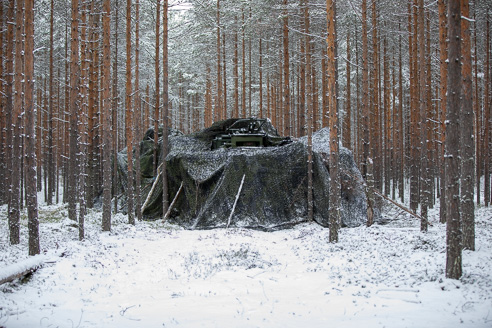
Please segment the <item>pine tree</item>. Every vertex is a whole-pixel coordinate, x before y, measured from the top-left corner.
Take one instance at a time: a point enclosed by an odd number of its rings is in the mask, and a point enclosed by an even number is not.
[[[168,0],[164,0],[163,5],[163,119],[163,133],[162,150],[163,166],[162,170],[163,188],[163,198],[162,202],[163,206],[163,218],[167,211],[169,204],[168,195],[169,191],[168,190],[167,167],[166,159],[168,152],[168,133],[169,111],[168,78],[169,74],[168,63]]]
[[[103,131],[102,129],[103,141],[103,205],[102,228],[105,231],[111,231],[111,225],[111,156],[112,147],[111,140],[111,105],[110,86],[111,82],[110,75],[110,65],[111,61],[110,52],[110,7],[111,0],[104,0],[103,5],[103,16],[102,20],[103,26],[103,48],[102,71],[102,79],[101,83],[102,91]]]
[[[134,119],[135,139],[134,137],[135,158],[136,158],[135,165],[135,194],[136,204],[135,202],[137,220],[142,221],[141,200],[141,176],[140,153],[140,143],[139,141],[142,136],[142,109],[141,98],[142,96],[140,88],[140,65],[139,61],[140,57],[140,0],[136,0],[135,7],[135,49],[135,89],[134,106],[135,112]]]
[[[291,135],[291,124],[290,85],[290,80],[289,39],[289,28],[288,17],[289,17],[287,8],[288,2],[287,0],[283,0],[283,39],[283,83],[284,81],[283,90],[283,103],[284,107],[283,110],[285,122],[285,128],[283,132],[283,135],[287,136]]]
[[[446,119],[447,93],[447,70],[448,70],[446,61],[447,59],[447,2],[444,0],[438,0],[439,18],[439,42],[440,64],[440,86],[439,90],[440,94],[440,120],[441,150],[440,186],[441,188],[440,195],[440,223],[446,223],[446,193],[445,189],[446,183],[446,178],[444,161],[445,147],[444,147],[446,135],[446,127],[445,123]]]
[[[27,183],[28,231],[29,229],[29,255],[35,255],[40,253],[39,230],[37,192],[37,184],[36,161],[34,129],[35,124],[34,119],[34,69],[34,0],[26,0],[25,3],[25,102],[27,146],[27,169],[26,173]]]
[[[470,23],[469,19],[470,15],[468,0],[461,0],[461,18],[462,52],[462,74],[463,78],[462,93],[463,100],[460,118],[461,138],[461,202],[463,233],[463,247],[470,250],[475,250],[474,190],[474,158],[475,154],[474,141],[474,131],[473,122],[474,118],[473,105],[472,67],[471,48]]]
[[[338,242],[338,232],[340,224],[341,189],[339,167],[339,118],[337,100],[337,80],[336,69],[337,65],[336,52],[336,0],[327,0],[327,39],[328,43],[327,52],[328,61],[327,65],[328,69],[328,95],[330,138],[330,195],[329,199],[330,231],[329,238],[330,242]]]
[[[5,103],[6,147],[6,154],[5,159],[7,172],[12,172],[12,174],[6,174],[6,179],[5,183],[8,191],[6,199],[8,206],[8,219],[10,243],[13,244],[19,239],[14,237],[16,237],[16,231],[18,231],[18,225],[14,224],[17,222],[11,208],[12,204],[13,187],[13,170],[12,166],[13,150],[13,129],[12,125],[13,121],[13,87],[14,65],[14,28],[13,24],[6,24],[6,51],[4,61],[5,59]],[[9,0],[7,10],[6,21],[14,21],[14,14],[15,0]]]
[[[462,274],[462,243],[460,198],[459,173],[459,152],[461,135],[459,126],[460,112],[462,104],[461,95],[462,91],[461,56],[461,13],[460,0],[448,0],[448,38],[449,42],[448,55],[447,107],[445,152],[446,192],[446,210],[447,234],[446,243],[447,247],[446,266],[446,277],[453,279],[459,279]]]
[[[77,182],[79,175],[79,171],[77,155],[79,151],[78,138],[79,138],[78,127],[78,116],[79,98],[80,76],[79,51],[79,0],[73,0],[71,10],[72,17],[71,26],[70,67],[70,118],[69,159],[68,195],[68,215],[71,220],[76,221],[77,219],[76,211],[77,189]]]
[[[22,120],[23,96],[22,88],[23,72],[23,33],[22,29],[24,25],[24,0],[16,0],[15,27],[15,70],[14,74],[15,78],[14,89],[15,90],[14,97],[12,122],[13,130],[13,144],[11,170],[12,170],[11,183],[11,192],[9,210],[9,218],[10,240],[12,245],[20,243],[20,210],[22,202],[20,198],[22,193],[21,184],[21,165],[18,164],[23,162],[22,136],[23,132]]]
[[[132,96],[133,91],[132,88],[132,64],[131,57],[132,53],[131,36],[132,27],[131,26],[131,19],[132,13],[131,9],[132,5],[132,0],[127,0],[126,7],[126,94],[125,98],[126,116],[125,129],[126,127],[127,155],[127,200],[128,222],[133,225],[135,224],[134,211],[134,198],[133,159],[133,119]]]
[[[369,135],[369,93],[368,58],[368,43],[367,36],[368,32],[367,25],[367,0],[362,0],[362,53],[363,57],[362,72],[362,90],[363,88],[362,97],[362,136],[363,140],[362,151],[362,174],[365,179],[367,176],[367,168],[369,156],[369,148],[370,144]]]
[[[160,10],[161,0],[157,0],[156,13],[156,18],[155,33],[156,37],[155,44],[155,97],[154,120],[154,151],[153,155],[154,161],[154,176],[157,177],[158,166],[159,160],[157,155],[158,153],[158,140],[159,122],[160,100],[160,24],[160,19],[161,15]]]

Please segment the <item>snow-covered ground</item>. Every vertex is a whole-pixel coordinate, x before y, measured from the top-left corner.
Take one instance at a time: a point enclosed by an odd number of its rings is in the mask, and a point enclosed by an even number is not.
[[[207,231],[188,231],[160,222],[137,222],[136,226],[126,225],[126,216],[115,215],[111,234],[100,232],[101,212],[90,210],[86,224],[86,240],[79,243],[77,228],[67,217],[67,211],[65,207],[41,205],[41,247],[48,263],[28,278],[0,286],[0,327],[306,327],[492,327],[492,208],[478,208],[476,212],[477,251],[463,253],[463,277],[458,281],[445,279],[445,226],[436,222],[438,209],[432,210],[430,220],[434,224],[427,233],[420,233],[419,221],[388,206],[384,213],[393,220],[389,224],[340,230],[340,243],[328,243],[328,230],[314,224],[303,224],[291,229],[274,232],[265,232],[240,229],[222,229]],[[12,269],[12,265],[27,258],[27,215],[22,217],[22,243],[16,246],[9,246],[6,206],[0,207],[0,274]]]

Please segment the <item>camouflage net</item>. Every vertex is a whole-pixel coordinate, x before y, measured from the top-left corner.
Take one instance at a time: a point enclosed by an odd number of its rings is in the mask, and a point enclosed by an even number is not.
[[[169,220],[188,229],[204,229],[226,227],[231,216],[230,226],[270,230],[288,227],[307,220],[307,150],[305,138],[278,147],[222,149],[210,150],[211,143],[214,137],[227,129],[235,120],[231,119],[215,123],[209,128],[190,135],[183,135],[175,131],[169,131],[169,153],[166,159],[169,188],[169,201],[172,201],[182,182],[183,189],[176,202]],[[367,201],[360,173],[355,165],[351,152],[342,147],[340,155],[342,171],[342,226],[357,226],[366,222]],[[327,129],[323,129],[313,136],[313,176],[314,220],[323,226],[328,226],[329,192],[329,174],[327,161],[329,140],[329,133]],[[142,191],[142,203],[146,201],[155,179],[153,172],[154,132],[150,129],[141,143]],[[148,219],[156,219],[162,217],[162,179],[158,179],[144,210],[144,216]],[[126,155],[124,150],[118,157],[118,165],[122,190],[125,190],[126,174]],[[231,213],[244,175],[244,182],[232,215]],[[158,150],[159,165],[164,160]],[[163,138],[158,138],[160,147]]]

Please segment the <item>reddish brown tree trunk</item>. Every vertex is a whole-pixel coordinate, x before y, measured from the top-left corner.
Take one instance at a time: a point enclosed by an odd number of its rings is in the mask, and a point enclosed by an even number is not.
[[[166,159],[168,152],[168,125],[169,107],[168,84],[168,0],[164,0],[163,5],[163,119],[163,133],[162,150],[163,166],[162,170],[163,188],[163,218],[169,207],[168,194],[167,166]],[[220,41],[220,33],[218,36]],[[220,74],[219,79],[220,81]]]
[[[127,156],[127,207],[129,224],[135,225],[134,208],[134,190],[133,167],[133,119],[132,96],[133,89],[132,88],[132,67],[131,56],[132,52],[131,37],[131,19],[132,13],[131,8],[132,4],[132,0],[127,0],[126,7],[126,94],[125,99],[126,115],[125,130],[126,128]]]
[[[440,194],[440,223],[446,223],[446,193],[445,188],[446,184],[446,180],[444,160],[445,149],[444,147],[446,135],[446,127],[445,123],[446,119],[447,91],[447,41],[446,43],[447,35],[447,2],[444,0],[438,0],[439,20],[439,38],[440,60],[440,125],[441,147],[441,162],[442,164],[440,170],[440,185],[441,189]]]
[[[328,60],[327,64],[328,74],[328,95],[330,138],[330,190],[329,205],[330,227],[329,240],[334,243],[338,242],[338,232],[340,224],[341,186],[340,185],[339,160],[339,132],[338,134],[339,119],[337,102],[336,77],[337,64],[336,57],[336,2],[333,0],[327,0],[326,4],[327,6],[327,56]]]
[[[459,183],[460,177],[459,169],[460,161],[459,157],[460,139],[460,132],[459,123],[460,117],[462,86],[461,63],[460,59],[461,55],[461,15],[460,0],[448,0],[448,41],[449,39],[448,62],[447,101],[447,106],[445,152],[446,191],[447,225],[446,243],[447,247],[446,266],[446,278],[459,279],[462,274],[462,241],[461,222],[460,199],[460,187]]]
[[[475,242],[474,189],[474,155],[475,157],[473,121],[474,117],[473,106],[472,60],[471,55],[470,17],[469,4],[468,0],[460,0],[461,4],[461,32],[462,46],[461,50],[462,54],[462,64],[461,69],[463,78],[462,93],[462,105],[460,118],[461,126],[461,182],[461,218],[463,230],[463,248],[471,250],[475,250]]]
[[[25,46],[25,106],[26,119],[27,151],[26,165],[27,167],[26,175],[27,181],[27,196],[28,218],[29,242],[29,255],[36,255],[40,253],[39,235],[38,206],[37,200],[36,179],[37,181],[36,166],[34,120],[34,101],[33,97],[34,93],[34,0],[26,0],[25,5],[25,35],[26,39]]]
[[[291,122],[290,85],[290,74],[289,39],[289,28],[288,19],[287,0],[283,0],[284,9],[283,10],[283,75],[283,80],[284,84],[283,91],[283,101],[284,109],[283,108],[284,117],[283,118],[285,123],[283,133],[286,137],[287,136],[291,135]]]
[[[103,158],[103,208],[102,227],[103,231],[111,231],[111,150],[111,117],[110,113],[111,107],[111,101],[110,86],[111,82],[110,77],[110,66],[111,62],[110,53],[110,0],[104,0],[103,5],[103,54],[101,83],[102,91],[102,95],[103,127],[102,131],[103,141],[103,150],[102,154]]]

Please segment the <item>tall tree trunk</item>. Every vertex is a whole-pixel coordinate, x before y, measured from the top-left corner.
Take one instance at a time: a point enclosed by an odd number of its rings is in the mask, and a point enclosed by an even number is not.
[[[384,123],[383,154],[384,166],[383,164],[384,172],[384,195],[390,195],[391,170],[392,166],[391,161],[391,147],[392,143],[391,130],[391,115],[390,100],[391,94],[389,68],[388,48],[387,41],[387,37],[384,37],[383,42],[383,111],[381,117]]]
[[[161,13],[160,8],[161,0],[157,0],[156,17],[156,29],[155,36],[156,34],[155,55],[155,97],[154,124],[154,151],[153,155],[154,161],[154,177],[157,177],[157,172],[159,160],[157,155],[158,153],[158,141],[159,121],[160,99],[160,35],[160,21]]]
[[[309,9],[308,0],[303,0],[304,8],[304,26],[305,38],[306,60],[306,72],[308,72],[306,76],[306,96],[307,118],[307,131],[308,171],[308,193],[307,198],[308,214],[308,220],[310,221],[314,220],[313,186],[313,162],[312,139],[312,130],[313,120],[312,105],[311,74],[309,74],[311,71],[311,49],[310,26]]]
[[[49,97],[48,120],[48,127],[47,131],[48,135],[47,162],[48,173],[47,204],[50,205],[53,203],[53,196],[54,190],[55,176],[54,167],[55,169],[53,154],[53,107],[54,97],[53,93],[54,69],[53,59],[54,43],[54,36],[53,34],[54,30],[53,26],[54,22],[54,0],[51,0],[50,5],[50,34],[49,67]]]
[[[418,46],[418,14],[417,10],[418,6],[418,0],[410,0],[408,8],[409,10],[409,19],[408,23],[410,55],[409,59],[410,61],[410,151],[411,157],[409,162],[410,166],[410,209],[414,212],[416,212],[420,201],[419,178],[420,172],[420,164],[419,157],[421,156],[420,151],[421,148],[419,143],[420,139],[419,128],[420,123],[419,118],[420,114],[419,105],[419,76],[418,55],[419,51]]]
[[[462,53],[462,65],[461,70],[463,78],[462,93],[462,106],[460,119],[461,125],[461,191],[461,218],[463,230],[463,247],[470,250],[475,250],[474,186],[474,155],[475,157],[473,119],[474,121],[473,102],[472,65],[471,50],[470,21],[469,3],[468,0],[460,0],[461,4],[461,33],[462,45],[461,49]]]
[[[85,234],[84,227],[86,211],[86,188],[87,156],[87,144],[88,138],[87,127],[88,121],[87,117],[88,111],[88,91],[89,69],[88,65],[89,55],[87,35],[87,6],[86,2],[83,2],[81,8],[81,22],[82,26],[81,35],[81,73],[80,96],[79,134],[80,141],[79,150],[80,148],[79,157],[80,168],[79,181],[79,228],[79,240],[83,240]]]
[[[6,163],[6,172],[11,172],[11,174],[6,174],[7,198],[6,200],[8,204],[8,219],[10,243],[14,245],[16,240],[19,240],[18,233],[18,227],[15,212],[12,212],[12,208],[13,182],[12,178],[14,173],[12,164],[13,154],[13,108],[13,87],[14,65],[14,24],[6,24],[7,33],[6,38],[5,69],[5,104],[6,144],[6,155],[5,159]],[[6,20],[12,22],[14,19],[14,14],[15,0],[9,0],[8,5]],[[11,238],[17,236],[17,238]]]
[[[343,143],[346,148],[352,149],[351,132],[351,115],[352,117],[351,108],[351,67],[350,63],[351,59],[350,36],[350,30],[348,27],[347,32],[347,49],[346,72],[346,110],[343,128],[342,127],[343,139]]]
[[[233,117],[237,118],[238,116],[239,118],[239,72],[238,67],[239,69],[238,50],[238,32],[236,27],[236,30],[234,34],[234,67],[233,71],[234,85],[234,112]],[[235,22],[237,26],[237,16],[235,16]]]
[[[27,190],[28,224],[29,236],[29,255],[35,255],[40,253],[39,234],[38,208],[36,184],[37,175],[36,172],[36,162],[34,128],[34,71],[34,0],[26,0],[25,5],[25,35],[26,39],[25,46],[25,101],[27,148]]]
[[[222,34],[222,68],[223,66],[222,72],[223,78],[223,99],[222,106],[223,118],[225,119],[229,117],[227,111],[227,69],[226,62],[227,64],[226,55],[226,34],[225,29]],[[197,125],[193,124],[192,122],[193,131],[197,130]],[[195,110],[192,106],[194,114]]]
[[[460,0],[448,0],[448,41],[449,39],[448,62],[447,105],[445,154],[446,190],[447,226],[446,243],[447,247],[446,266],[446,278],[459,279],[462,274],[462,243],[460,197],[460,178],[459,169],[460,161],[459,157],[460,139],[460,131],[459,122],[460,118],[462,83],[461,64],[460,60],[461,52],[461,17]]]
[[[283,7],[284,5],[283,14],[283,80],[284,84],[283,89],[283,102],[284,108],[283,110],[285,123],[284,127],[283,135],[287,136],[291,135],[291,122],[290,85],[290,68],[289,45],[289,34],[288,11],[287,7],[288,5],[288,0],[283,0]]]
[[[163,169],[162,173],[163,185],[163,218],[169,207],[168,193],[167,164],[165,159],[166,159],[169,149],[168,142],[169,98],[168,93],[168,55],[168,0],[164,0],[163,5],[163,119],[163,138],[162,147]]]
[[[102,73],[102,79],[101,83],[102,91],[102,97],[103,127],[102,131],[103,139],[103,150],[102,154],[103,158],[103,208],[102,227],[103,231],[111,231],[111,150],[112,146],[111,141],[111,99],[110,88],[111,84],[110,75],[110,66],[111,62],[110,51],[110,12],[111,8],[110,4],[111,0],[104,0],[103,5],[103,17],[102,21],[103,25],[103,50]]]
[[[68,191],[68,213],[70,220],[77,221],[76,209],[78,170],[78,162],[77,158],[78,150],[78,109],[79,103],[78,98],[80,83],[79,47],[79,0],[73,0],[71,11],[72,15],[71,30],[70,71],[70,130],[69,145],[70,149],[69,166]]]
[[[262,36],[260,33],[259,40],[259,114],[258,114],[260,118],[264,118],[263,107],[263,63],[262,42]]]
[[[142,137],[142,114],[141,95],[139,79],[140,74],[139,69],[140,39],[139,35],[140,19],[140,0],[136,0],[135,9],[135,22],[136,20],[135,29],[135,84],[134,107],[135,113],[134,118],[135,140],[134,144],[136,161],[135,162],[135,173],[136,177],[135,182],[135,194],[136,204],[135,202],[137,220],[142,221],[141,200],[141,176],[140,153],[140,141]]]
[[[114,22],[114,53],[113,68],[111,109],[112,121],[112,146],[114,158],[117,158],[120,147],[119,129],[121,125],[118,117],[119,113],[119,91],[118,93],[119,80],[118,76],[119,70],[119,46],[118,48],[119,40],[119,10],[120,12],[119,4],[119,0],[116,0],[114,13],[115,17]],[[117,161],[113,161],[113,171],[112,194],[114,197],[114,202],[113,209],[114,213],[118,213],[118,196],[120,184],[120,177],[118,173],[118,166]]]
[[[427,108],[428,104],[426,103],[427,97],[426,76],[426,56],[425,21],[424,0],[418,0],[418,46],[419,90],[420,90],[419,94],[420,130],[420,191],[421,197],[420,201],[421,205],[421,231],[425,232],[428,230],[428,226],[427,222],[430,191],[430,184],[427,178],[428,174],[427,141]]]
[[[371,13],[372,15],[372,36],[373,58],[372,96],[372,103],[371,114],[372,120],[371,124],[372,130],[372,142],[371,146],[374,164],[373,169],[374,174],[375,186],[378,190],[382,190],[382,171],[383,167],[382,154],[382,139],[381,118],[379,99],[380,72],[379,65],[379,55],[378,48],[379,44],[378,25],[378,21],[377,17],[378,13],[376,1],[373,1]]]
[[[304,40],[300,40],[300,56],[301,60],[299,70],[299,85],[300,83],[299,91],[300,95],[299,96],[299,120],[298,118],[299,126],[298,130],[299,132],[299,136],[306,136],[306,84],[307,86],[306,79],[306,54],[307,50],[306,49]],[[326,126],[328,126],[328,120],[326,120]],[[328,113],[326,113],[327,118]]]
[[[217,91],[215,107],[215,116],[220,120],[224,119],[222,109],[222,78],[221,55],[221,39],[220,16],[220,0],[216,0],[216,22],[217,26],[216,31],[216,42],[217,46],[216,50],[217,54],[217,82],[216,80]]]
[[[4,36],[7,29],[4,17],[4,4],[3,1],[0,5],[0,29],[3,33],[0,33],[0,80],[1,78],[0,87],[0,156],[0,205],[8,202],[6,200],[8,187],[8,181],[6,177],[7,167],[6,162],[6,156],[7,150],[6,148],[10,141],[7,145],[5,132],[7,128],[5,122],[6,124],[6,116],[4,102],[4,95],[6,95],[4,88],[4,81],[6,81],[6,77],[4,75],[4,55],[3,50],[5,45]]]
[[[474,100],[475,122],[475,140],[476,158],[475,162],[476,166],[476,202],[478,206],[481,200],[480,196],[481,190],[481,161],[482,151],[481,147],[482,133],[482,117],[479,94],[478,69],[478,55],[477,34],[477,30],[476,11],[477,7],[475,4],[474,9],[474,62],[474,86],[475,96]]]
[[[445,162],[444,156],[445,152],[446,126],[445,122],[446,120],[447,92],[447,77],[448,65],[446,61],[447,57],[447,1],[443,0],[438,0],[439,20],[439,41],[440,63],[440,125],[441,147],[441,163]],[[446,180],[445,165],[443,164],[440,169],[440,223],[446,223],[446,193],[445,189],[446,185]]]
[[[15,75],[13,117],[12,125],[13,127],[13,142],[12,161],[11,168],[12,172],[11,185],[11,193],[9,218],[10,240],[12,245],[20,243],[20,208],[22,203],[20,199],[22,190],[20,187],[21,183],[21,164],[23,160],[22,155],[23,152],[21,146],[23,130],[22,125],[23,91],[22,93],[23,67],[23,47],[22,28],[24,24],[24,0],[17,0],[16,5],[15,26],[16,30],[15,35]]]
[[[95,15],[94,0],[91,0],[89,12],[92,13],[89,17],[89,54],[90,58],[89,69],[89,79],[88,83],[89,87],[88,112],[88,116],[87,127],[88,131],[87,152],[87,200],[87,207],[92,208],[94,204],[95,185],[96,163],[95,159],[97,158],[96,154],[95,143],[96,139],[95,134],[95,130],[96,96],[99,92],[96,87],[98,85],[97,81],[98,77],[97,72],[97,67],[99,63],[99,57],[96,50],[98,46],[96,32],[97,29]]]
[[[485,89],[484,116],[484,121],[483,152],[484,174],[485,181],[484,182],[484,205],[489,206],[491,194],[490,190],[491,185],[490,180],[490,160],[491,156],[490,149],[490,111],[491,103],[490,87],[491,83],[490,58],[490,23],[489,14],[487,14],[486,33],[486,52],[485,75]]]
[[[404,136],[403,129],[404,125],[403,116],[404,116],[403,109],[403,80],[402,45],[402,38],[400,32],[399,39],[399,89],[398,93],[399,97],[398,116],[399,120],[398,125],[398,133],[399,149],[398,153],[399,163],[398,167],[399,173],[398,172],[399,182],[398,184],[399,188],[399,197],[401,202],[404,203],[404,192],[405,188],[404,183],[404,172],[405,162],[404,149],[405,151],[404,142]],[[401,31],[401,26],[399,23],[399,31]]]
[[[367,166],[368,164],[370,143],[369,136],[369,86],[368,65],[368,43],[367,36],[368,32],[367,25],[367,4],[366,0],[362,0],[362,53],[363,57],[362,74],[362,136],[363,140],[362,155],[362,174],[365,179],[367,178]]]
[[[329,219],[330,225],[329,238],[330,242],[338,242],[338,232],[340,224],[341,187],[340,183],[339,154],[339,119],[337,102],[336,77],[337,64],[336,53],[336,44],[337,40],[336,31],[336,1],[332,0],[327,0],[326,4],[327,8],[327,54],[328,60],[327,64],[328,74],[328,95],[330,137],[330,176]]]
[[[127,200],[128,222],[133,225],[135,224],[134,209],[134,196],[133,161],[133,124],[132,91],[132,65],[131,56],[132,52],[131,37],[131,30],[132,0],[127,0],[126,7],[126,95],[125,99],[126,115],[125,130],[126,128],[127,154]]]
[[[246,57],[245,44],[246,40],[245,35],[245,31],[243,27],[242,32],[242,73],[241,71],[242,77],[242,101],[240,117],[246,117],[247,112],[246,111]],[[242,23],[244,26],[245,22],[244,8],[242,8]]]

